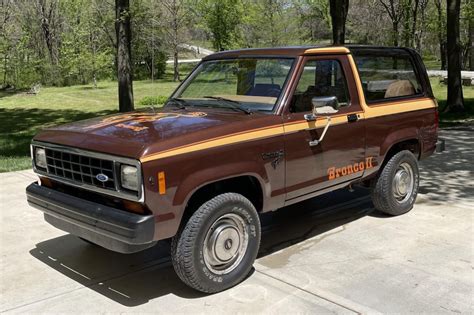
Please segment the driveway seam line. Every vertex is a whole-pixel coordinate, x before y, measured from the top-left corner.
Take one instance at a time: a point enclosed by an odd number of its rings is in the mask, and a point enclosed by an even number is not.
[[[351,301],[346,300],[345,298],[341,297],[340,298],[346,301],[350,302],[351,306],[345,304],[340,301],[335,301],[332,299],[323,295],[319,294],[298,286],[284,280],[280,279],[276,277],[259,270],[256,270],[256,272],[280,282],[285,284],[296,289],[304,292],[324,300],[328,302],[346,309],[357,314],[381,314],[377,311]]]

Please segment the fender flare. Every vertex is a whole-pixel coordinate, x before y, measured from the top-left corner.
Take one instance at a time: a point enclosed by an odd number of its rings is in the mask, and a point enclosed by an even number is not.
[[[193,194],[201,188],[207,185],[227,179],[243,176],[251,176],[257,179],[263,194],[263,207],[265,207],[266,199],[270,197],[271,188],[265,168],[256,162],[243,161],[243,162],[230,163],[223,165],[218,165],[191,173],[181,182],[174,196],[173,205],[177,206],[181,205],[181,214],[183,213],[186,206]]]
[[[422,152],[422,143],[420,133],[418,128],[414,127],[409,127],[402,129],[393,131],[386,137],[380,148],[380,153],[381,163],[385,160],[387,153],[397,144],[404,141],[411,140],[416,140],[420,148],[420,152]]]

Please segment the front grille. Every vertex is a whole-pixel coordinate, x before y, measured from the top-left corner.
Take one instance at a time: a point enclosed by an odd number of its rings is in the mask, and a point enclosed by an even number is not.
[[[47,163],[47,173],[80,184],[86,184],[109,190],[116,190],[115,180],[116,180],[113,161],[91,157],[49,148],[45,148]],[[108,179],[104,182],[100,181],[95,177],[99,174],[107,175]]]

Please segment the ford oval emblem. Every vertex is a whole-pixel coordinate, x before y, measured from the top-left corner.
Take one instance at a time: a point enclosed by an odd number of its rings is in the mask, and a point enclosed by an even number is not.
[[[100,173],[96,175],[96,179],[101,182],[105,182],[108,181],[109,177],[107,175]]]

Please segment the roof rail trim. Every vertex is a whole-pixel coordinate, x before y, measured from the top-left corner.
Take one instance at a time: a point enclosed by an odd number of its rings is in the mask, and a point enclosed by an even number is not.
[[[325,47],[311,48],[304,51],[304,55],[311,54],[331,53],[335,53],[348,54],[350,53],[350,50],[347,48],[342,46],[338,46],[336,47]]]

